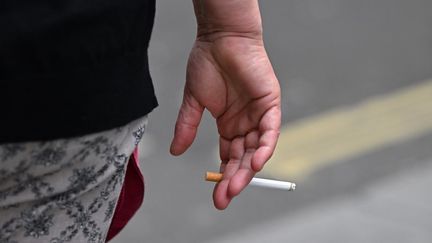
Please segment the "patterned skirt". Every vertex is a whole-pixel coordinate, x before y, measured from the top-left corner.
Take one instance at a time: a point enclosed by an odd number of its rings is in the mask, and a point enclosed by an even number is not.
[[[42,142],[31,142],[7,144],[0,145],[0,243],[48,242],[52,243],[71,242],[105,242],[122,187],[129,159],[144,133],[147,122],[147,116],[134,121],[123,127],[75,138],[64,139]]]

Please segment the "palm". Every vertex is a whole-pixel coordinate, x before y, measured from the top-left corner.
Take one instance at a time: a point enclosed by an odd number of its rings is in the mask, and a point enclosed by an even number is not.
[[[189,147],[195,136],[204,108],[208,109],[216,120],[220,137],[220,144],[221,170],[224,174],[223,180],[215,186],[214,201],[217,208],[222,209],[226,207],[234,196],[238,195],[269,158],[274,150],[280,125],[280,96],[279,85],[273,71],[262,44],[258,41],[240,37],[224,37],[212,42],[196,42],[189,59],[183,105],[180,110],[176,128],[175,137],[171,149],[172,154],[181,154]]]

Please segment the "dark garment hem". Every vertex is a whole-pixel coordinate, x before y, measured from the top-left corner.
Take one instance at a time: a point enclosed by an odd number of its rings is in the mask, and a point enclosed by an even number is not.
[[[148,67],[147,56],[141,57],[131,57],[116,61],[112,61],[91,72],[63,74],[57,77],[52,75],[45,77],[39,76],[32,79],[28,78],[25,82],[4,82],[8,85],[0,88],[0,109],[1,113],[0,126],[0,144],[30,141],[39,141],[73,137],[97,132],[122,126],[149,113],[158,105]]]

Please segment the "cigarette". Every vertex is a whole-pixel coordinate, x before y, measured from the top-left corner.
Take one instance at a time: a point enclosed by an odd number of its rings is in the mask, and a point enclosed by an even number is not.
[[[291,182],[274,180],[259,178],[253,177],[249,185],[269,188],[273,188],[291,191],[294,191],[296,187],[296,184]],[[221,181],[223,177],[221,173],[211,172],[206,172],[205,179],[206,181],[217,182]]]

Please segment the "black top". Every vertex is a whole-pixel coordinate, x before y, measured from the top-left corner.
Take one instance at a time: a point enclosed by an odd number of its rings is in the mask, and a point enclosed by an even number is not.
[[[124,125],[133,120],[145,115],[157,106],[148,66],[147,49],[153,24],[155,9],[154,0],[15,0],[0,2],[0,143],[45,140],[77,136],[105,130]]]

